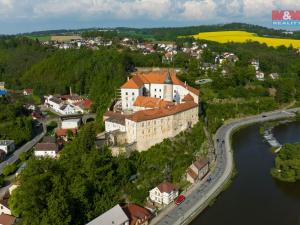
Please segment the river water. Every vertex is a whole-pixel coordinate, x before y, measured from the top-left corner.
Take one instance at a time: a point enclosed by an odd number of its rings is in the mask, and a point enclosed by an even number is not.
[[[238,173],[230,187],[218,197],[217,201],[213,205],[202,212],[191,224],[194,225],[300,225],[300,182],[291,184],[279,182],[273,179],[270,174],[270,170],[274,164],[274,156],[270,150],[270,146],[264,142],[262,137],[259,133],[259,124],[243,129],[237,132],[233,137],[232,145],[234,150],[234,155],[236,167]],[[300,142],[300,122],[278,125],[274,130],[274,135],[281,144],[287,143]]]

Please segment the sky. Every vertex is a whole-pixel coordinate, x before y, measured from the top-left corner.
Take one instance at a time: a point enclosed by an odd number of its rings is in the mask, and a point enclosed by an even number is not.
[[[122,26],[131,27],[152,27],[181,26],[211,24],[220,24],[234,22],[242,22],[271,27],[271,13],[273,9],[277,9],[284,10],[289,9],[293,10],[300,9],[300,0],[0,0],[0,34],[11,34],[45,30],[60,29],[72,29],[98,27],[118,27]]]

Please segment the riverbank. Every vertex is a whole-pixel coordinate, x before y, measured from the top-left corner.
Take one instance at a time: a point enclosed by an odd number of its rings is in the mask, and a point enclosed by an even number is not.
[[[283,119],[295,117],[295,112],[299,112],[300,108],[296,108],[283,111],[279,110],[265,113],[258,115],[231,121],[231,122],[220,127],[215,134],[214,141],[217,157],[216,169],[211,174],[212,181],[198,188],[188,196],[186,201],[182,203],[179,207],[175,207],[170,213],[156,224],[188,224],[200,213],[208,206],[210,202],[220,194],[231,177],[233,169],[233,152],[231,146],[231,138],[233,134],[242,128],[252,124]]]

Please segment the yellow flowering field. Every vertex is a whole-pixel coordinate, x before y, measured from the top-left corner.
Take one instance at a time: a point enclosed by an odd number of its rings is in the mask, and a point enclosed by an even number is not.
[[[253,33],[248,32],[244,31],[221,31],[217,32],[205,32],[194,35],[193,36],[194,38],[199,39],[213,41],[221,43],[234,42],[244,43],[245,42],[250,40],[252,41],[256,41],[261,43],[265,43],[269,46],[277,47],[281,45],[288,47],[292,44],[294,48],[300,48],[300,40],[290,39],[276,38],[260,37]]]

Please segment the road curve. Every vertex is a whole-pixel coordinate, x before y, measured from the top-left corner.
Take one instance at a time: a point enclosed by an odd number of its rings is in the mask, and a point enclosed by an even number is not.
[[[217,131],[214,138],[214,143],[217,157],[216,161],[216,165],[210,176],[212,178],[210,182],[201,182],[194,185],[187,196],[185,202],[178,206],[171,206],[171,210],[166,213],[163,212],[155,218],[153,220],[151,224],[168,225],[183,225],[188,224],[209,205],[210,201],[220,194],[227,183],[231,178],[231,175],[234,167],[233,158],[233,152],[231,148],[231,136],[233,132],[242,127],[257,123],[275,120],[291,118],[295,116],[294,112],[300,112],[300,108],[285,110],[286,111],[278,110],[257,115],[235,120],[220,127]]]

